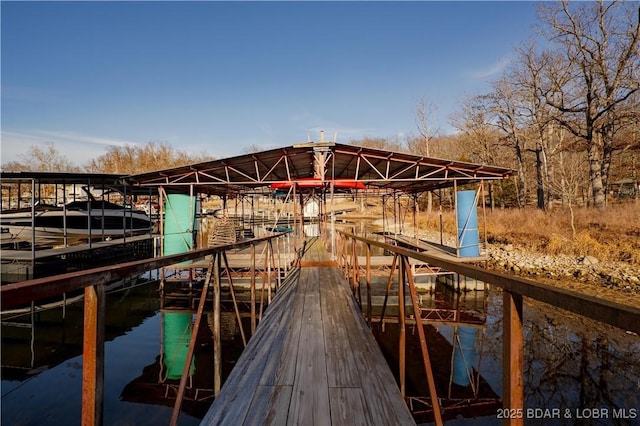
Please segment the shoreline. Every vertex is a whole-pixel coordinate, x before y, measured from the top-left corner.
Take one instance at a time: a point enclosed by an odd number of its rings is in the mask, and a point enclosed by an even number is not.
[[[552,285],[565,288],[626,305],[640,306],[640,268],[624,262],[601,261],[592,256],[550,255],[520,248],[512,244],[505,244],[487,243],[488,267],[496,271],[505,272],[518,276],[540,281]],[[419,229],[417,233],[418,238],[432,242],[440,242],[440,233],[436,231]],[[455,247],[455,236],[444,234],[443,239],[445,244]],[[405,230],[405,235],[413,236],[414,232],[412,226]]]

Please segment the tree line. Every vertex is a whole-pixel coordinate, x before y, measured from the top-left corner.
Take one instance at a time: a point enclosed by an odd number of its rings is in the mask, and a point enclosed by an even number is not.
[[[512,63],[492,82],[490,91],[465,98],[449,121],[456,131],[453,135],[443,135],[434,127],[437,103],[423,99],[416,106],[415,117],[417,133],[403,138],[366,137],[348,143],[421,155],[509,167],[516,171],[514,179],[495,184],[496,201],[502,205],[522,207],[533,204],[542,209],[552,208],[555,204],[604,207],[609,193],[616,182],[625,181],[637,192],[640,179],[640,9],[635,2],[606,1],[571,3],[564,1],[539,4],[538,38],[545,40],[543,48],[530,41],[516,47]],[[129,174],[162,169],[214,159],[204,153],[193,155],[177,150],[166,143],[149,142],[144,145],[109,147],[107,152],[83,167],[74,166],[49,143],[42,147],[33,147],[21,160],[3,165],[3,171],[79,171]],[[259,147],[251,146],[245,152],[254,152]]]
[[[165,142],[157,142],[151,141],[141,145],[111,146],[107,147],[107,152],[91,160],[84,166],[75,165],[59,152],[54,143],[48,142],[40,146],[31,146],[26,153],[20,156],[18,160],[7,163],[2,166],[4,172],[28,171],[71,172],[108,173],[126,175],[154,171],[210,160],[214,158],[206,153],[192,154],[176,149]]]
[[[406,142],[409,151],[421,154],[439,153],[433,148],[440,146],[439,154],[470,161],[511,167],[516,170],[515,182],[505,182],[501,189],[509,192],[510,203],[522,207],[533,201],[541,210],[551,207],[554,203],[587,205],[602,208],[615,181],[625,181],[638,191],[640,159],[640,9],[637,2],[582,2],[570,5],[568,1],[540,3],[538,34],[547,41],[542,49],[533,42],[526,42],[515,50],[515,59],[491,85],[491,91],[464,99],[450,122],[459,132],[455,138],[438,138],[428,126],[432,120],[433,104],[422,101],[415,112],[419,135]]]

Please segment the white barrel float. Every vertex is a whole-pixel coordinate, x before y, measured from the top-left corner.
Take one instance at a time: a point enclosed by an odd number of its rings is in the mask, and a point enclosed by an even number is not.
[[[476,190],[467,190],[457,192],[456,196],[457,216],[458,236],[459,256],[464,257],[479,257],[479,237],[476,198]]]
[[[454,334],[453,351],[453,363],[452,382],[460,386],[466,387],[470,385],[470,380],[473,373],[473,366],[475,353],[474,351],[477,329],[472,327],[460,326],[458,328],[458,337],[459,345],[456,343]]]

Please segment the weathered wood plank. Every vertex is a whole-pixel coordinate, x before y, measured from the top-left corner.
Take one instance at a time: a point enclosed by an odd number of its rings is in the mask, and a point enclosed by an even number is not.
[[[254,394],[248,411],[248,415],[243,425],[248,426],[268,425],[279,426],[286,424],[288,413],[288,408],[291,400],[292,386],[258,386]]]
[[[364,425],[386,424],[386,423],[372,419],[367,409],[367,404],[361,387],[353,388],[349,388],[333,387],[329,389],[329,393],[331,408],[331,419],[333,425]]]
[[[341,275],[334,274],[335,269],[323,268],[320,272],[321,288],[321,303],[326,352],[328,383],[330,387],[359,387],[361,383],[359,377],[359,369],[353,353],[354,349],[346,330],[345,318],[340,311],[345,309],[344,303],[339,302],[344,296],[340,287],[344,280]]]
[[[302,319],[302,314],[304,307],[304,295],[309,283],[304,280],[298,282],[295,293],[294,291],[288,296],[289,304],[281,309],[287,313],[280,319],[287,322],[287,333],[282,338],[283,340],[279,348],[274,348],[273,352],[270,356],[270,361],[266,366],[260,382],[261,385],[293,385],[295,376]]]
[[[348,338],[355,350],[356,363],[359,367],[359,372],[363,391],[369,412],[374,419],[396,419],[397,424],[416,424],[401,395],[394,377],[377,345],[376,341],[369,329],[354,298],[352,297],[347,284],[343,282],[342,291],[348,299],[348,309],[343,312]]]
[[[289,309],[287,319],[289,326],[288,332],[284,339],[283,349],[278,358],[279,363],[272,376],[270,371],[265,372],[261,383],[279,385],[293,385],[296,373],[296,367],[298,360],[298,348],[300,341],[300,330],[302,326],[302,315],[304,308],[304,288],[298,288],[296,294],[290,296],[293,301],[293,307]]]
[[[253,398],[253,394],[258,386],[270,354],[278,345],[279,337],[286,333],[288,323],[283,320],[287,312],[287,299],[283,299],[280,308],[270,311],[268,321],[266,313],[258,327],[258,331],[250,340],[224,385],[220,394],[203,420],[203,424],[221,425],[242,423],[242,419],[247,418],[250,404]],[[296,291],[295,283],[291,283],[291,288],[287,287],[285,292],[279,293],[280,297],[286,297],[288,293]],[[216,410],[212,409],[217,406]]]
[[[287,424],[292,425],[310,424],[317,425],[331,425],[324,338],[320,305],[320,295],[318,279],[318,268],[306,268],[301,275],[301,280],[307,285],[304,294],[304,306],[301,325],[296,370],[289,415]]]
[[[302,267],[298,281],[290,283],[279,291],[224,386],[219,396],[203,420],[201,424],[260,424],[321,425],[370,424],[415,424],[399,392],[395,380],[361,314],[339,269],[332,267]],[[307,253],[315,263],[330,258],[318,242],[310,246]]]

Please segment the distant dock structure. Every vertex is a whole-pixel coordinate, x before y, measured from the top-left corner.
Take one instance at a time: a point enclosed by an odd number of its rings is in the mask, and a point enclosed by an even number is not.
[[[2,283],[13,282],[122,262],[128,260],[148,258],[155,254],[154,225],[153,218],[134,206],[144,201],[150,204],[158,197],[153,188],[143,189],[126,185],[121,175],[109,174],[34,172],[2,172],[0,176],[2,195],[0,199],[2,238]]]

